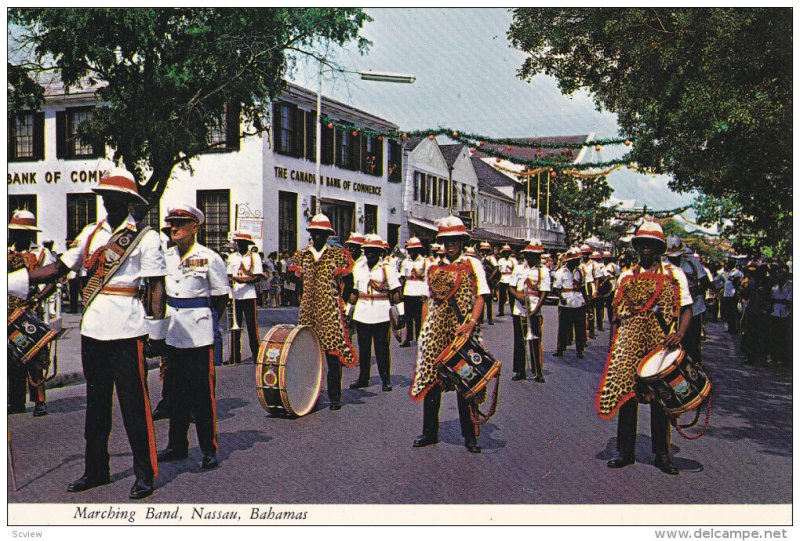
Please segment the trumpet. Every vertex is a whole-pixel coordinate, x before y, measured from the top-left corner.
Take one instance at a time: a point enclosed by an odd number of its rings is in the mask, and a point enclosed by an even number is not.
[[[235,298],[231,294],[231,308],[230,312],[231,322],[227,330],[228,340],[230,355],[229,364],[233,364],[241,362],[240,335],[241,328],[238,323],[236,312]],[[232,287],[235,281],[231,280],[231,285]]]

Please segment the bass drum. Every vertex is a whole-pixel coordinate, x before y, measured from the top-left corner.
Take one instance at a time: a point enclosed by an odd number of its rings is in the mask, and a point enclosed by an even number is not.
[[[256,362],[256,384],[259,400],[263,408],[272,415],[304,416],[314,408],[321,390],[324,357],[317,334],[311,326],[276,325],[269,330],[261,343]]]

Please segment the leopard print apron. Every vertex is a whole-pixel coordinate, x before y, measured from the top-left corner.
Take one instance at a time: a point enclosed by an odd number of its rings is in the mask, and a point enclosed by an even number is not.
[[[445,348],[453,342],[456,330],[464,321],[458,321],[455,312],[449,307],[449,300],[453,297],[463,317],[471,314],[472,308],[477,296],[477,280],[469,261],[463,260],[457,263],[445,265],[441,264],[431,266],[428,272],[428,283],[432,296],[429,302],[429,311],[421,329],[414,378],[410,393],[413,400],[418,401],[435,385],[439,383],[438,368],[439,358]],[[480,340],[480,329],[476,324],[473,335]]]
[[[598,394],[596,407],[600,417],[607,419],[613,417],[622,405],[635,396],[634,386],[638,366],[648,353],[663,342],[666,335],[652,310],[653,307],[659,307],[668,328],[676,322],[680,311],[680,296],[679,283],[667,269],[666,273],[658,272],[639,272],[638,266],[632,275],[625,276],[619,285],[613,304],[615,312],[621,321],[617,334],[613,337],[604,375]]]
[[[338,278],[352,272],[354,263],[350,254],[341,248],[328,247],[317,262],[309,249],[305,249],[295,254],[293,269],[302,272],[303,290],[300,306],[298,324],[311,326],[317,333],[324,352],[337,356],[342,364],[349,367],[358,365],[358,356],[347,334],[344,313],[344,303],[340,292]]]

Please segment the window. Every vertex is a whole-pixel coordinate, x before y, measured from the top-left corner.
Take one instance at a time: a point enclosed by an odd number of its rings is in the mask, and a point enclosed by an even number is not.
[[[38,224],[37,203],[37,198],[35,194],[27,195],[15,194],[17,195],[8,195],[8,218],[7,223],[10,222],[11,214],[16,210],[27,210],[33,213],[36,216]]]
[[[322,138],[321,159],[321,163],[329,165],[334,164],[335,147],[336,141],[335,132],[335,128],[328,128],[325,124],[322,127]]]
[[[486,221],[487,219],[487,201],[484,199],[482,202],[480,209],[480,218],[482,223]]]
[[[361,172],[375,176],[382,176],[383,166],[383,146],[382,141],[372,136],[363,136],[361,139]]]
[[[288,251],[291,255],[297,250],[297,193],[279,191],[279,197],[278,235],[279,251]]]
[[[427,175],[426,184],[426,196],[425,203],[431,206],[434,202],[435,195],[434,194],[435,182],[435,178],[431,175]]]
[[[401,146],[396,140],[388,140],[388,163],[387,167],[388,179],[391,182],[401,182],[401,169],[402,163]]]
[[[205,222],[200,227],[198,235],[198,242],[218,252],[228,241],[227,235],[230,230],[230,190],[197,190],[197,206],[205,214]]]
[[[453,181],[452,184],[451,203],[449,208],[458,208],[458,198],[459,200],[458,193],[459,195],[458,183],[455,181]]]
[[[353,160],[354,138],[349,131],[343,130],[337,130],[337,143],[338,143],[336,151],[337,156],[336,163],[337,166],[348,169],[353,169]]]
[[[378,219],[378,207],[374,205],[365,204],[364,209],[364,233],[377,233]]]
[[[217,120],[217,122],[210,130],[207,142],[210,147],[206,152],[211,153],[238,151],[240,148],[240,108],[226,105],[224,112]]]
[[[439,179],[439,196],[437,200],[437,205],[444,208],[447,208],[447,199],[448,185],[446,179]]]
[[[29,111],[20,114],[9,120],[8,129],[8,161],[34,161],[44,159],[44,113]]]
[[[71,243],[84,228],[89,224],[97,221],[97,207],[96,194],[92,193],[89,194],[81,193],[79,194],[67,194],[67,244]]]
[[[275,151],[281,154],[297,157],[304,157],[304,152],[305,112],[298,109],[295,104],[283,102],[276,102],[273,106],[274,143]]]
[[[100,148],[95,149],[92,145],[78,137],[79,126],[83,123],[91,120],[94,107],[78,107],[56,112],[56,148],[57,157],[64,159],[77,159],[102,157],[104,149]]]
[[[422,184],[423,174],[415,170],[414,175],[414,188],[413,186],[414,191],[413,200],[417,202],[422,202],[422,191],[423,189]]]

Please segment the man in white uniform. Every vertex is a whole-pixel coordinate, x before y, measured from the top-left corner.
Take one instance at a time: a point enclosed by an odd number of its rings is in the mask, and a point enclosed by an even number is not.
[[[505,316],[505,305],[507,302],[511,305],[513,301],[512,297],[508,292],[512,277],[516,269],[517,264],[516,260],[512,257],[512,248],[508,245],[504,245],[501,251],[502,256],[497,262],[500,272],[499,295],[498,317]]]
[[[259,350],[260,338],[257,317],[257,296],[255,284],[260,279],[263,272],[263,266],[260,256],[249,249],[254,243],[250,234],[237,232],[232,236],[237,246],[237,251],[229,255],[227,267],[227,273],[233,285],[232,290],[233,302],[237,324],[241,327],[247,327],[249,343],[254,362]],[[240,341],[241,331],[233,331],[232,336],[232,357],[230,364],[242,362]]]
[[[427,270],[431,263],[428,259],[423,256],[424,248],[420,240],[416,237],[411,237],[405,245],[409,255],[403,262],[401,270],[401,278],[403,282],[403,294],[406,313],[406,335],[405,340],[400,347],[409,347],[411,340],[418,341],[422,320],[422,306],[429,296],[427,281]]]
[[[89,225],[77,236],[74,247],[67,250],[57,263],[32,271],[32,282],[50,282],[82,267],[87,269],[88,282],[84,290],[85,307],[81,325],[81,356],[86,383],[87,403],[85,428],[86,450],[84,475],[68,486],[68,492],[81,492],[110,482],[108,440],[112,426],[112,402],[115,388],[133,456],[133,468],[136,480],[130,492],[131,499],[143,498],[153,493],[153,480],[157,473],[156,445],[147,386],[147,373],[143,353],[147,334],[153,340],[165,339],[166,333],[164,279],[166,267],[158,232],[135,221],[129,210],[130,203],[148,203],[138,193],[137,182],[128,171],[117,169],[104,176],[93,190],[102,196],[107,215],[103,220]],[[147,281],[150,314],[155,318],[145,321],[146,308],[141,301],[139,288],[143,280]]]
[[[204,219],[203,213],[193,205],[183,204],[169,210],[166,220],[171,229],[170,236],[175,245],[167,250],[165,256],[168,274],[166,282],[167,302],[170,321],[166,339],[168,367],[173,382],[168,447],[158,455],[159,461],[171,461],[187,458],[190,415],[194,416],[199,445],[203,453],[202,469],[211,469],[217,467],[216,411],[215,388],[213,308],[220,314],[224,314],[229,292],[225,263],[220,256],[208,248],[196,242],[196,234]]]
[[[391,391],[391,357],[389,344],[390,332],[390,321],[389,312],[391,305],[399,302],[401,286],[396,268],[393,264],[380,258],[385,252],[383,242],[378,234],[367,234],[363,246],[367,265],[355,267],[353,272],[358,298],[356,302],[353,318],[356,323],[359,349],[359,379],[349,387],[355,389],[368,387],[371,368],[371,353],[374,345],[375,358],[382,384],[383,391]]]

